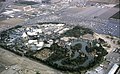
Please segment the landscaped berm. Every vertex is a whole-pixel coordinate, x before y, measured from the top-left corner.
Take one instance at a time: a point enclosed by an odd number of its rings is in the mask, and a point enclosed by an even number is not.
[[[29,57],[27,58],[31,58],[41,63],[43,63],[52,67],[59,70],[66,71],[80,71],[89,69],[95,66],[96,64],[100,64],[102,62],[103,58],[107,53],[107,51],[102,47],[101,43],[102,43],[105,41],[101,39],[95,39],[93,35],[94,35],[94,32],[90,29],[79,26],[69,26],[69,24],[62,23],[50,22],[46,23],[46,22],[44,23],[37,23],[37,25],[21,26],[17,26],[4,31],[0,33],[0,46],[19,55]],[[89,39],[85,38],[87,35]]]

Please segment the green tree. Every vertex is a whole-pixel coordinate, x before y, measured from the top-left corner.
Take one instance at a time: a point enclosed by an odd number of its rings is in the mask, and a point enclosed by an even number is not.
[[[41,73],[37,71],[36,74],[40,74]]]

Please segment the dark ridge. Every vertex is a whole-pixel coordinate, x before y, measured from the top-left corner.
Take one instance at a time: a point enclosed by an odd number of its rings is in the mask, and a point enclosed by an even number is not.
[[[120,11],[118,12],[109,18],[120,19]]]

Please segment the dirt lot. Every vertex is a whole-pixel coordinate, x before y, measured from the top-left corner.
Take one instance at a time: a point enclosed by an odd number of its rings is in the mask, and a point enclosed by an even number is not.
[[[0,21],[0,31],[1,31],[7,28],[15,26],[15,25],[24,21],[24,19],[16,18],[11,18],[11,19]]]

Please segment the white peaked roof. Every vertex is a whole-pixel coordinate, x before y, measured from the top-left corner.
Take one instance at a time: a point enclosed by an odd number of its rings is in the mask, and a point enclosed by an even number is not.
[[[30,30],[31,29],[27,27],[26,30]]]
[[[23,38],[28,36],[27,35],[25,32],[24,32],[22,35]]]
[[[58,24],[55,26],[64,26],[64,24]]]

